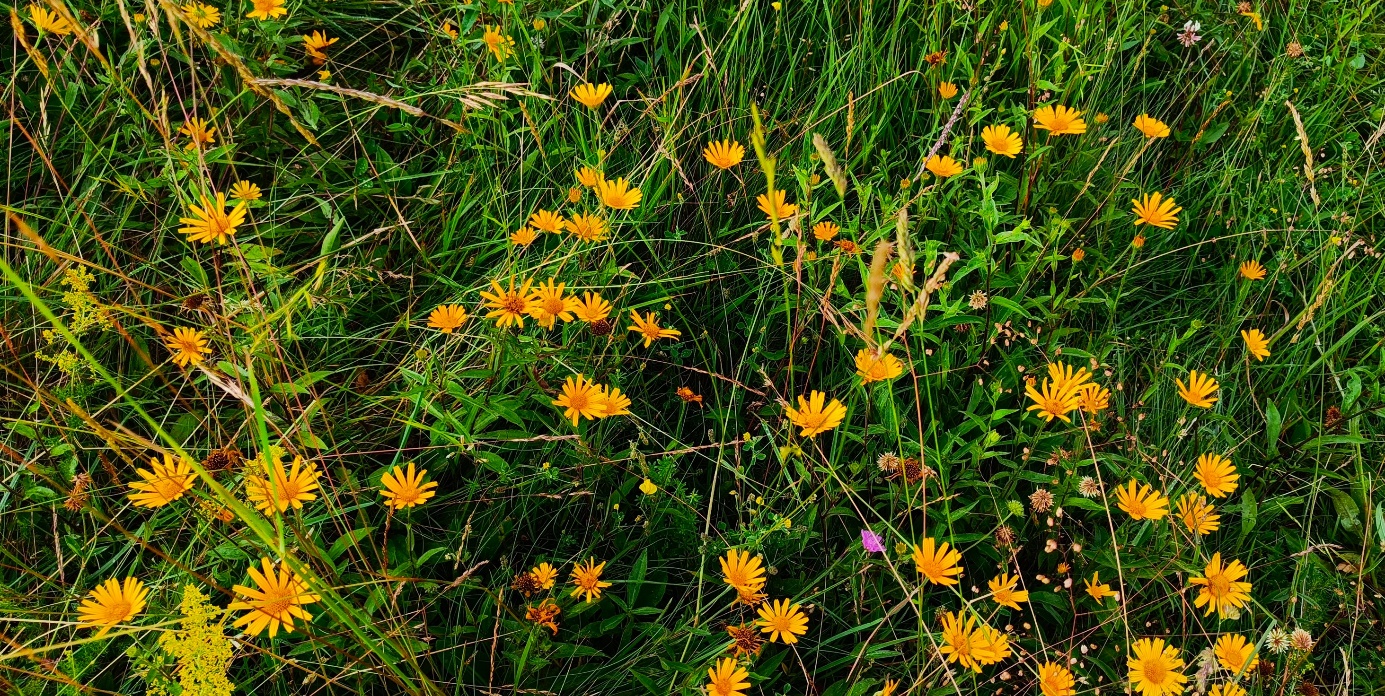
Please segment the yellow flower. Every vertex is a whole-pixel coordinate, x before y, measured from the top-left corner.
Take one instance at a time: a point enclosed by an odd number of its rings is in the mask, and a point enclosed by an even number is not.
[[[715,141],[708,144],[703,152],[704,159],[719,169],[725,170],[738,164],[742,161],[745,155],[744,147],[739,142],[732,140],[724,140],[719,142]]]
[[[309,35],[300,35],[304,42],[305,53],[315,65],[322,65],[328,60],[327,49],[340,40],[336,38],[329,38],[325,32],[315,31]]]
[[[552,589],[555,585],[556,580],[558,573],[557,569],[546,561],[531,569],[530,574],[538,586],[543,589]]]
[[[549,628],[555,636],[558,630],[556,619],[561,612],[561,608],[553,602],[551,598],[544,598],[538,607],[526,607],[526,619],[540,626]]]
[[[755,624],[761,627],[761,632],[770,634],[770,642],[777,642],[781,640],[786,644],[794,644],[798,642],[798,636],[806,633],[808,625],[808,617],[802,613],[800,604],[790,604],[790,599],[782,599],[764,604],[756,611],[761,618]]]
[[[630,210],[637,207],[642,197],[641,191],[637,188],[631,188],[625,178],[618,178],[613,180],[600,180],[597,185],[597,194],[602,203],[606,206],[618,210]]]
[[[535,18],[531,24],[531,25],[535,31],[542,31],[546,29],[547,25],[545,18]]]
[[[846,407],[836,398],[826,403],[826,396],[822,391],[812,390],[807,398],[801,394],[797,397],[799,406],[797,410],[789,406],[785,406],[785,413],[791,422],[802,429],[800,433],[801,437],[812,437],[837,427],[846,416]]]
[[[575,301],[573,297],[564,295],[565,283],[555,283],[555,279],[550,278],[536,287],[529,308],[529,313],[539,325],[551,330],[559,318],[566,323],[572,321],[573,317],[571,310]]]
[[[457,40],[459,37],[459,32],[451,25],[450,21],[445,21],[441,26],[441,31],[453,41]]]
[[[1039,668],[1037,674],[1037,680],[1039,685],[1041,696],[1074,696],[1075,677],[1069,669],[1058,663],[1045,661]]]
[[[165,338],[165,347],[173,353],[172,361],[180,367],[185,367],[190,364],[197,365],[204,361],[204,356],[212,352],[202,331],[189,328],[176,327],[172,335]]]
[[[142,581],[133,577],[126,577],[123,584],[115,579],[109,579],[94,588],[81,603],[78,612],[79,623],[84,627],[98,628],[95,638],[102,638],[115,626],[129,621],[142,612],[145,607],[148,590]]]
[[[1180,380],[1176,379],[1176,385],[1180,396],[1191,405],[1203,408],[1211,408],[1218,397],[1214,396],[1219,388],[1218,383],[1208,375],[1192,370],[1189,374],[1189,380],[1187,386]]]
[[[1086,254],[1084,249],[1080,247],[1073,251],[1071,256],[1071,260],[1075,263],[1080,263],[1084,259]]]
[[[1131,199],[1134,206],[1132,210],[1135,216],[1134,225],[1147,224],[1151,226],[1166,229],[1172,229],[1178,222],[1177,214],[1183,209],[1176,205],[1173,198],[1163,198],[1162,194],[1158,192],[1144,195],[1141,199]]]
[[[619,388],[602,386],[598,391],[598,399],[602,408],[600,418],[604,418],[630,414],[629,407],[632,403],[630,399],[621,393]]]
[[[205,145],[215,144],[215,136],[216,128],[210,125],[208,119],[194,118],[184,123],[178,131],[189,138],[189,142],[184,146],[184,150],[193,150]]]
[[[428,320],[428,327],[439,329],[442,333],[449,334],[461,326],[469,318],[466,309],[460,304],[444,305],[437,306],[430,314]]]
[[[995,658],[986,634],[975,627],[977,618],[969,613],[965,620],[956,613],[949,611],[942,615],[942,644],[938,650],[951,663],[956,663],[977,673],[981,672],[982,665],[992,662]]]
[[[1126,660],[1129,671],[1129,680],[1133,690],[1140,692],[1142,696],[1171,696],[1183,693],[1188,677],[1178,670],[1184,666],[1183,660],[1179,658],[1177,649],[1167,645],[1163,639],[1154,639],[1145,638],[1136,641],[1130,649],[1130,657]]]
[[[570,232],[581,241],[590,242],[599,242],[605,240],[607,235],[607,229],[605,221],[596,214],[573,214],[567,224]]]
[[[231,189],[230,198],[247,203],[262,198],[262,193],[260,188],[255,184],[249,181],[241,180],[234,184]]]
[[[1195,469],[1194,476],[1213,497],[1220,498],[1225,497],[1236,489],[1239,476],[1231,461],[1214,453],[1200,454]]]
[[[978,656],[978,660],[984,665],[995,664],[1007,658],[1012,654],[1008,642],[1008,635],[992,627],[982,623],[977,628],[978,637],[991,654],[988,659],[984,656]]]
[[[1025,410],[1038,411],[1037,415],[1050,422],[1056,417],[1065,422],[1071,422],[1067,414],[1080,407],[1084,390],[1090,373],[1084,369],[1072,374],[1072,367],[1055,363],[1049,365],[1049,376],[1044,379],[1040,389],[1035,389],[1034,384],[1026,384],[1026,394],[1034,403]]]
[[[787,219],[795,214],[798,208],[796,204],[786,202],[786,193],[782,190],[773,190],[765,194],[757,195],[758,208],[765,213],[770,221]]]
[[[643,319],[637,311],[632,310],[631,317],[634,325],[628,327],[627,331],[636,331],[643,335],[645,348],[649,347],[654,341],[664,338],[669,338],[675,340],[682,334],[678,330],[662,327],[658,324],[655,313],[649,311]]]
[[[930,537],[924,539],[922,546],[913,545],[911,555],[916,567],[916,571],[924,576],[927,582],[947,586],[959,584],[957,577],[963,573],[959,563],[962,555],[954,548],[950,548],[949,543],[945,541],[939,543]]]
[[[310,591],[306,583],[285,564],[281,564],[277,572],[269,558],[261,557],[262,572],[251,565],[248,571],[257,588],[235,585],[232,590],[243,599],[233,602],[227,606],[227,611],[248,610],[247,614],[234,621],[233,626],[245,626],[248,634],[257,636],[268,626],[270,638],[275,637],[281,625],[287,634],[294,631],[294,619],[310,622],[313,617],[301,606],[318,602],[320,597]]]
[[[268,479],[254,473],[246,478],[246,495],[255,508],[268,514],[271,509],[283,514],[290,506],[301,510],[303,503],[315,500],[318,496],[312,492],[320,488],[318,481],[320,474],[313,463],[308,463],[305,469],[302,457],[295,456],[290,468],[287,472],[281,458],[274,455],[267,454],[263,457],[262,467],[268,475]]]
[[[593,557],[584,564],[579,564],[574,567],[571,576],[571,582],[575,587],[570,596],[585,596],[585,602],[590,603],[595,599],[601,599],[602,589],[609,587],[613,583],[601,581],[600,578],[606,562],[597,565]]]
[[[1130,243],[1132,247],[1137,250],[1142,249],[1146,242],[1146,239],[1143,233],[1137,233]]]
[[[567,199],[569,203],[575,204],[580,202],[582,198],[582,191],[578,186],[573,186],[568,189]]]
[[[584,322],[591,323],[607,319],[613,310],[612,305],[606,301],[598,294],[586,291],[582,299],[574,299],[572,311],[576,319]]]
[[[1099,579],[1099,572],[1094,572],[1092,578],[1089,580],[1084,579],[1085,591],[1094,599],[1099,603],[1104,603],[1104,598],[1116,596],[1119,594],[1112,590],[1109,584],[1101,583]]]
[[[1080,387],[1078,405],[1083,412],[1094,415],[1108,408],[1110,393],[1108,389],[1095,383],[1088,383]]]
[[[561,232],[564,228],[566,223],[561,216],[548,210],[541,209],[532,214],[528,224],[534,228],[541,231],[555,234]]]
[[[863,385],[878,381],[891,380],[902,374],[903,370],[903,364],[898,358],[887,352],[880,354],[867,348],[862,348],[855,356],[856,371]]]
[[[940,96],[944,99],[950,99],[956,96],[958,89],[954,83],[944,81],[939,84],[938,91]]]
[[[1152,117],[1147,114],[1142,114],[1135,119],[1133,126],[1148,138],[1167,138],[1170,134],[1170,130],[1168,126],[1156,118]]]
[[[659,489],[657,485],[653,483],[647,476],[640,485],[639,490],[646,495],[654,495]]]
[[[1019,603],[1028,601],[1029,593],[1025,590],[1015,590],[1020,579],[1015,576],[1011,576],[1007,573],[1002,573],[988,582],[988,587],[991,591],[993,601],[1002,606],[1006,606],[1016,610],[1020,609]]]
[[[254,19],[262,21],[280,17],[286,15],[288,12],[285,6],[285,0],[252,0],[253,9],[247,14],[247,18]]]
[[[1266,269],[1256,260],[1249,260],[1240,264],[1239,271],[1241,276],[1248,280],[1263,280],[1266,276]]]
[[[176,460],[172,454],[164,453],[161,462],[155,458],[150,458],[150,469],[137,469],[136,474],[144,480],[130,483],[129,488],[133,491],[127,495],[135,507],[159,508],[180,498],[191,489],[196,478],[189,461],[180,458]]]
[[[1138,483],[1132,478],[1127,487],[1117,486],[1118,507],[1136,520],[1148,519],[1153,520],[1163,519],[1168,513],[1168,499],[1161,493],[1147,484],[1137,489]]]
[[[556,406],[563,408],[565,417],[570,418],[574,427],[578,425],[580,418],[596,419],[604,417],[606,405],[599,388],[579,373],[575,379],[571,376],[566,378],[560,396],[551,403]]]
[[[725,557],[719,559],[724,582],[737,590],[741,603],[756,604],[764,597],[759,592],[767,584],[761,558],[757,556],[752,556],[746,551],[742,551],[732,548],[727,551]]]
[[[40,32],[63,36],[71,34],[74,30],[71,24],[55,12],[31,3],[27,8],[32,22]]]
[[[503,62],[514,53],[515,41],[510,37],[501,33],[498,26],[488,25],[484,27],[483,40],[488,49],[498,62]]]
[[[526,247],[535,242],[539,234],[532,228],[527,226],[523,226],[510,235],[509,240],[512,244],[522,247]]]
[[[1222,565],[1220,553],[1216,552],[1205,568],[1204,577],[1194,577],[1189,580],[1191,585],[1201,587],[1194,603],[1195,607],[1207,606],[1206,615],[1210,615],[1215,610],[1222,619],[1234,609],[1239,609],[1249,602],[1252,583],[1242,581],[1249,571],[1239,560],[1232,560],[1229,564]]]
[[[1206,535],[1219,528],[1220,515],[1215,512],[1215,508],[1206,501],[1205,497],[1191,493],[1186,493],[1179,500],[1177,506],[1177,512],[1183,524],[1191,532],[1201,535]]]
[[[734,658],[721,658],[714,667],[708,669],[708,677],[710,681],[706,688],[708,696],[745,696],[745,691],[751,687],[749,680],[749,674],[744,668],[740,667]]]
[[[1051,135],[1082,134],[1086,132],[1087,127],[1079,111],[1062,105],[1055,106],[1046,106],[1036,109],[1033,115],[1036,129],[1048,130]]]
[[[831,241],[840,231],[840,226],[830,221],[823,221],[814,226],[812,232],[815,238],[820,241]]]
[[[1013,132],[1007,125],[1000,124],[988,126],[982,130],[982,138],[986,149],[992,153],[1008,157],[1012,159],[1022,151],[1023,143],[1020,134]]]
[[[211,243],[223,245],[234,235],[238,226],[244,222],[247,214],[247,207],[244,202],[238,203],[228,213],[225,209],[227,202],[225,193],[216,193],[214,201],[202,196],[201,206],[193,205],[189,206],[189,217],[179,218],[183,226],[178,231],[189,236],[189,241]]]
[[[201,3],[188,3],[181,7],[184,14],[190,22],[203,29],[207,29],[213,27],[220,22],[220,11],[216,7]]]
[[[612,86],[606,83],[595,84],[585,83],[575,87],[569,92],[569,96],[586,107],[596,110],[612,93]]]
[[[929,157],[926,161],[925,165],[926,169],[941,178],[947,178],[961,173],[965,170],[959,163],[949,156],[939,156],[935,154]]]
[[[486,317],[496,319],[497,327],[504,328],[512,324],[523,329],[524,317],[530,313],[536,299],[535,293],[531,289],[532,279],[526,279],[517,290],[515,286],[515,278],[511,276],[508,289],[503,288],[497,281],[491,279],[492,293],[480,292],[484,307],[491,310]]]
[[[1231,672],[1237,676],[1248,676],[1249,672],[1257,666],[1259,662],[1255,644],[1251,642],[1244,636],[1237,634],[1224,634],[1217,639],[1214,645],[1214,653],[1221,667]]]
[[[1208,693],[1208,696],[1248,696],[1246,690],[1238,684],[1231,682],[1214,684]]]
[[[1241,330],[1241,335],[1247,347],[1247,351],[1259,361],[1263,361],[1267,357],[1271,355],[1269,348],[1269,342],[1265,335],[1258,329]]]
[[[582,166],[577,170],[576,175],[580,184],[588,188],[594,188],[605,178],[602,172],[587,166]]]
[[[417,470],[414,462],[408,462],[407,470],[397,465],[390,471],[383,474],[381,478],[382,487],[379,493],[386,498],[385,505],[395,511],[424,504],[436,494],[437,481],[422,482],[428,470]]]

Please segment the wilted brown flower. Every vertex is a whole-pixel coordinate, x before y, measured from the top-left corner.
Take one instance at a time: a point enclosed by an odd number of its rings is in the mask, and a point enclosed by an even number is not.
[[[240,451],[232,445],[212,451],[201,463],[203,467],[213,474],[222,471],[232,470],[240,464],[242,457]]]
[[[758,655],[764,643],[755,625],[748,626],[727,626],[726,630],[733,642],[730,647],[738,657],[742,655]]]
[[[608,335],[612,332],[613,324],[608,320],[603,319],[589,323],[589,329],[593,335],[600,336]]]
[[[90,474],[84,473],[78,473],[74,476],[71,489],[64,504],[65,509],[75,512],[80,510],[89,502],[90,495],[87,489],[91,481]]]
[[[1051,492],[1045,489],[1037,489],[1029,498],[1031,508],[1035,514],[1042,514],[1047,512],[1052,509],[1054,502],[1054,497]]]
[[[1302,45],[1296,41],[1292,41],[1286,45],[1286,55],[1291,58],[1296,59],[1301,57],[1305,54]]]
[[[1003,525],[995,531],[995,537],[997,545],[1004,547],[1010,547],[1015,543],[1016,537],[1012,528],[1007,525]]]
[[[528,597],[540,590],[540,584],[533,574],[528,572],[524,572],[516,576],[511,584],[511,588]]]

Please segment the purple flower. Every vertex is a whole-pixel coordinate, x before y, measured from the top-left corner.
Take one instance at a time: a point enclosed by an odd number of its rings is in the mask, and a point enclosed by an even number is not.
[[[883,553],[885,550],[882,539],[879,535],[868,529],[862,529],[861,534],[863,547],[869,553]]]

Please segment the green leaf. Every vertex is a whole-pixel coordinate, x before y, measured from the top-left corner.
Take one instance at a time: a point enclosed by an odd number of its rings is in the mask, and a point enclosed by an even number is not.
[[[360,540],[374,531],[375,527],[365,527],[352,530],[335,540],[328,552],[328,556],[334,561],[338,559],[346,550],[348,547],[356,545]]]
[[[1258,509],[1256,500],[1251,490],[1247,488],[1245,488],[1241,497],[1241,536],[1243,540],[1255,527],[1258,515]]]
[[[1282,427],[1282,418],[1280,412],[1273,402],[1267,402],[1265,410],[1266,418],[1266,429],[1267,451],[1272,456],[1278,456],[1278,441]]]
[[[626,595],[627,603],[631,606],[638,606],[637,601],[645,577],[648,561],[648,553],[646,548],[633,564],[627,576],[626,584],[627,588]]]
[[[1355,500],[1348,494],[1335,488],[1324,488],[1325,492],[1331,497],[1338,516],[1338,520],[1344,529],[1355,532],[1359,534],[1361,530],[1360,509]]]

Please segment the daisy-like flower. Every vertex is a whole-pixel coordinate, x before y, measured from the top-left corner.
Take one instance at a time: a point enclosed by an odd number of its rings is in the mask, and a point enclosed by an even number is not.
[[[1247,351],[1258,361],[1262,361],[1271,355],[1269,348],[1269,342],[1266,336],[1259,329],[1241,330],[1241,335],[1246,345]]]
[[[591,558],[584,564],[578,564],[573,569],[570,582],[575,586],[570,595],[574,597],[584,596],[586,603],[590,603],[595,599],[600,599],[603,589],[612,585],[612,583],[600,580],[606,562],[596,564],[595,559]]]
[[[1223,498],[1236,489],[1239,476],[1235,467],[1230,460],[1213,453],[1206,453],[1199,456],[1194,472],[1194,476],[1213,497]]]
[[[327,49],[340,40],[336,38],[330,38],[324,31],[315,31],[311,34],[301,35],[304,45],[305,54],[310,58],[315,65],[322,65],[328,60]]]
[[[1101,583],[1099,579],[1099,572],[1094,572],[1090,580],[1084,578],[1085,592],[1099,603],[1104,603],[1104,598],[1118,596],[1118,592],[1113,591],[1109,584]]]
[[[531,215],[528,224],[535,229],[545,232],[556,234],[562,232],[567,224],[561,216],[551,211],[541,209]]]
[[[94,588],[80,604],[78,611],[78,619],[81,626],[98,629],[95,638],[102,638],[115,626],[129,621],[142,612],[145,607],[148,590],[142,581],[133,577],[126,577],[123,582],[113,579],[109,579]]]
[[[846,414],[846,407],[835,398],[827,402],[825,393],[812,389],[807,397],[801,395],[797,396],[799,409],[795,409],[790,406],[785,406],[785,413],[793,425],[801,428],[800,437],[812,437],[835,428],[842,422]]]
[[[612,305],[596,293],[587,290],[581,299],[574,298],[571,310],[576,319],[588,323],[592,323],[605,320],[610,316],[613,310]]]
[[[580,418],[597,419],[605,416],[605,403],[599,387],[586,379],[582,374],[566,377],[560,396],[552,402],[554,406],[564,409],[564,416],[572,421],[573,426],[577,428]]]
[[[766,214],[768,219],[772,221],[790,218],[797,212],[798,208],[796,204],[786,202],[786,195],[784,191],[776,189],[757,196],[757,207]]]
[[[568,228],[572,235],[585,242],[597,242],[604,241],[607,236],[607,227],[605,221],[596,214],[573,214],[567,224]]]
[[[605,83],[597,84],[585,83],[575,87],[569,92],[569,96],[583,105],[591,109],[596,109],[611,95],[613,90],[610,84]]]
[[[445,21],[441,26],[441,31],[452,40],[455,41],[459,38],[459,33],[457,29],[453,27],[450,21]]]
[[[181,7],[183,13],[190,22],[203,29],[208,29],[217,25],[221,20],[220,12],[218,8],[207,4],[194,2],[186,4]]]
[[[424,504],[436,494],[437,481],[422,482],[428,470],[418,470],[414,462],[408,462],[407,469],[397,466],[382,475],[380,493],[385,499],[386,506],[395,511],[409,508]]]
[[[1117,487],[1118,507],[1136,520],[1148,519],[1153,520],[1163,519],[1168,513],[1168,499],[1159,492],[1147,484],[1137,488],[1139,484],[1132,478],[1127,487]]]
[[[234,235],[239,225],[244,222],[247,214],[247,205],[243,202],[237,203],[229,212],[225,210],[227,202],[225,193],[216,193],[214,199],[200,198],[201,205],[189,205],[189,217],[181,217],[180,222],[184,225],[178,231],[189,236],[189,242],[215,243],[223,246]]]
[[[949,156],[940,156],[935,154],[929,157],[925,163],[925,168],[935,175],[941,178],[947,178],[962,173],[964,169],[961,164]]]
[[[1110,390],[1095,383],[1086,383],[1079,391],[1078,407],[1084,412],[1093,415],[1097,414],[1109,407]]]
[[[192,118],[180,127],[179,133],[188,137],[189,141],[184,147],[185,151],[197,149],[204,145],[211,145],[215,143],[215,135],[216,129],[207,119],[199,118]]]
[[[1131,242],[1131,246],[1137,250],[1142,249],[1146,242],[1146,238],[1143,233],[1137,233]]]
[[[261,570],[251,566],[248,571],[256,588],[236,584],[232,590],[241,598],[227,606],[228,611],[246,610],[250,612],[232,622],[234,626],[245,626],[248,634],[258,636],[267,626],[270,638],[275,637],[281,626],[287,634],[294,631],[294,619],[310,622],[313,616],[301,607],[320,601],[319,596],[310,591],[307,584],[284,563],[276,570],[270,558],[261,557]]]
[[[749,681],[749,673],[740,666],[735,658],[722,658],[717,662],[715,667],[709,668],[707,673],[710,681],[705,688],[709,696],[745,696],[745,691],[751,687]]]
[[[1019,580],[1018,576],[1012,576],[1007,573],[1002,573],[988,582],[988,587],[991,591],[993,601],[1002,606],[1006,606],[1016,610],[1020,609],[1019,603],[1028,601],[1029,593],[1025,590],[1016,590]]]
[[[136,474],[143,480],[130,483],[129,488],[133,491],[127,495],[135,507],[160,508],[180,498],[191,489],[196,478],[189,461],[175,457],[169,453],[163,453],[161,462],[156,458],[150,458],[150,469],[136,469]]]
[[[287,15],[288,12],[285,6],[285,0],[252,0],[252,10],[246,14],[247,18],[265,21]]]
[[[1037,672],[1037,680],[1039,685],[1041,696],[1074,696],[1075,676],[1068,668],[1059,663],[1045,661],[1039,668]]]
[[[628,397],[622,394],[620,388],[603,386],[598,391],[598,399],[602,408],[601,418],[605,418],[623,415],[630,415],[629,407],[632,402]]]
[[[1067,414],[1079,408],[1081,401],[1081,390],[1082,384],[1063,379],[1056,380],[1046,377],[1043,381],[1040,389],[1036,389],[1032,384],[1026,384],[1026,394],[1034,403],[1027,408],[1028,411],[1038,411],[1037,415],[1050,422],[1057,417],[1067,424],[1071,421]]]
[[[596,189],[598,197],[605,206],[617,210],[630,210],[638,207],[642,194],[638,188],[632,188],[624,177],[614,179],[604,179],[598,182]]]
[[[533,228],[526,226],[522,226],[509,236],[510,243],[519,247],[527,247],[538,239],[538,234]]]
[[[1218,399],[1215,394],[1219,388],[1218,382],[1206,374],[1193,370],[1188,374],[1189,380],[1187,386],[1180,380],[1176,379],[1176,385],[1180,396],[1191,405],[1203,408],[1211,408]]]
[[[262,198],[262,191],[256,184],[243,180],[239,180],[231,187],[230,197],[235,200],[248,203]]]
[[[901,375],[903,371],[903,364],[898,358],[887,352],[879,353],[867,348],[862,348],[855,356],[856,371],[863,385],[879,381],[891,380]]]
[[[737,590],[739,602],[752,605],[760,602],[765,596],[759,592],[767,584],[761,558],[757,556],[752,556],[746,551],[742,551],[732,548],[727,551],[726,556],[718,559],[720,564],[724,582]]]
[[[526,619],[540,626],[549,628],[555,636],[558,629],[556,619],[562,609],[549,598],[544,598],[538,607],[526,607]]]
[[[958,92],[957,86],[953,83],[945,81],[939,84],[938,91],[941,98],[948,99],[955,97]]]
[[[1239,267],[1239,273],[1244,278],[1252,281],[1265,279],[1267,273],[1265,268],[1256,260],[1252,259],[1244,262]]]
[[[502,33],[499,27],[494,25],[488,25],[484,27],[483,41],[488,49],[498,62],[504,62],[507,58],[515,53],[515,42],[513,38]]]
[[[942,644],[938,650],[951,663],[956,663],[977,673],[981,672],[982,665],[994,661],[994,653],[985,633],[976,629],[977,616],[968,614],[965,619],[957,613],[949,611],[942,615]]]
[[[820,241],[831,241],[840,231],[840,226],[830,221],[824,221],[816,224],[813,228],[812,232],[815,238]]]
[[[1309,632],[1302,628],[1296,628],[1289,636],[1291,647],[1300,652],[1307,653],[1311,652],[1316,643]]]
[[[770,634],[769,642],[782,642],[786,644],[794,644],[798,642],[798,636],[805,634],[808,626],[808,618],[801,610],[801,604],[791,604],[789,598],[765,603],[756,611],[761,618],[755,624],[761,628],[761,632]]]
[[[655,313],[649,311],[643,319],[637,311],[631,310],[631,320],[635,323],[626,330],[639,332],[644,337],[644,347],[648,348],[654,341],[664,338],[676,340],[681,335],[680,331],[670,328],[661,327],[658,323]]]
[[[914,545],[911,555],[916,567],[916,571],[924,576],[925,580],[930,583],[947,586],[959,584],[958,577],[963,573],[960,565],[961,555],[955,548],[951,548],[948,542],[936,542],[932,537],[924,538],[922,546]]]
[[[175,364],[181,367],[200,364],[204,360],[204,356],[212,352],[203,331],[190,328],[177,327],[170,336],[165,337],[165,347],[173,354],[172,359]]]
[[[1241,608],[1249,602],[1253,583],[1242,581],[1249,571],[1238,559],[1223,565],[1220,552],[1216,552],[1206,566],[1203,577],[1194,577],[1189,579],[1190,585],[1200,587],[1194,603],[1196,608],[1207,607],[1205,614],[1209,615],[1215,610],[1219,617],[1225,618],[1232,610]]]
[[[1175,204],[1174,198],[1165,198],[1158,191],[1150,194],[1145,194],[1142,198],[1131,200],[1135,217],[1134,225],[1146,224],[1164,229],[1173,229],[1178,222],[1177,214],[1183,209]]]
[[[1148,138],[1167,138],[1170,134],[1170,130],[1168,126],[1158,119],[1145,114],[1142,114],[1134,120],[1133,126]]]
[[[1220,524],[1220,515],[1215,512],[1214,506],[1208,503],[1204,497],[1193,493],[1186,493],[1179,500],[1177,504],[1177,514],[1184,525],[1189,531],[1199,535],[1206,535],[1218,529]]]
[[[1258,665],[1259,661],[1256,651],[1256,646],[1244,636],[1237,634],[1224,634],[1216,640],[1213,649],[1214,653],[1221,667],[1233,673],[1238,677],[1245,676]]]
[[[1143,696],[1169,696],[1183,693],[1188,677],[1179,671],[1185,664],[1174,647],[1167,645],[1163,639],[1154,639],[1145,638],[1136,641],[1130,649],[1127,662],[1131,687]]]
[[[578,186],[573,186],[568,188],[567,202],[574,204],[579,203],[582,199],[582,191]]]
[[[429,314],[428,327],[438,329],[443,333],[449,334],[460,327],[469,318],[466,309],[460,304],[445,304],[437,307]]]
[[[551,330],[559,318],[564,322],[569,322],[573,320],[571,310],[575,301],[573,297],[564,295],[565,283],[555,283],[555,279],[550,278],[536,287],[529,309],[529,313],[539,325]]]
[[[1231,682],[1214,684],[1208,692],[1208,696],[1247,696],[1246,690],[1238,684]]]
[[[1039,107],[1033,114],[1036,129],[1048,130],[1051,135],[1082,134],[1086,132],[1087,127],[1079,111],[1062,105]]]
[[[497,281],[491,279],[492,293],[482,291],[480,294],[484,301],[484,307],[491,310],[486,317],[496,319],[496,326],[502,329],[512,324],[523,329],[524,317],[530,314],[536,298],[535,294],[531,289],[532,279],[525,279],[518,289],[515,288],[515,277],[509,279],[508,289],[503,288]]]
[[[977,629],[981,639],[991,653],[989,658],[978,657],[984,666],[998,663],[1011,656],[1011,649],[1008,642],[1008,635],[1003,632],[981,622]]]
[[[1292,645],[1291,636],[1282,628],[1277,626],[1266,632],[1265,643],[1268,650],[1273,654],[1280,655],[1288,651]]]
[[[27,8],[31,21],[40,32],[61,36],[73,33],[73,27],[68,21],[56,13],[34,4],[30,4]]]
[[[982,139],[987,150],[992,153],[1008,157],[1012,159],[1022,151],[1023,143],[1021,136],[1010,129],[1007,125],[999,124],[985,127],[982,132]]]
[[[703,155],[707,162],[720,169],[725,170],[737,165],[744,159],[746,149],[738,142],[733,140],[711,141],[703,151]]]
[[[1078,487],[1079,494],[1087,498],[1093,498],[1099,496],[1102,490],[1101,484],[1094,478],[1090,476],[1084,476],[1079,480]]]
[[[557,569],[547,562],[543,562],[531,569],[530,574],[537,586],[543,589],[552,589],[555,585],[558,574]]]
[[[576,177],[581,185],[588,188],[595,188],[604,178],[604,174],[600,171],[587,166],[582,166],[576,172]]]
[[[290,507],[301,509],[304,503],[314,500],[318,497],[313,491],[319,489],[320,473],[310,461],[305,468],[302,456],[295,456],[290,468],[286,470],[281,458],[267,454],[262,459],[262,466],[269,478],[254,473],[246,478],[246,495],[256,509],[268,514],[271,509],[283,514]]]

